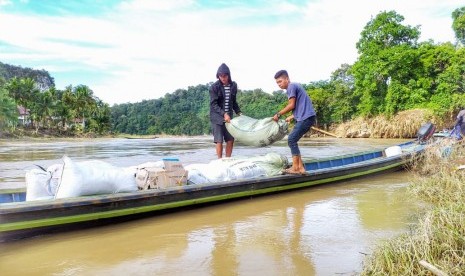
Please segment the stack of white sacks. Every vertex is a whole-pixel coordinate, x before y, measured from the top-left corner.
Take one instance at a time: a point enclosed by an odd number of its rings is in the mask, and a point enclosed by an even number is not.
[[[274,153],[269,153],[263,156],[247,157],[237,157],[214,160],[206,164],[192,164],[185,167],[188,172],[188,184],[202,184],[253,178],[260,177],[277,175],[282,174],[283,169],[288,166],[288,161],[286,157],[282,155]]]
[[[67,198],[81,196],[133,192],[142,189],[163,189],[174,185],[149,185],[139,182],[141,178],[148,179],[148,173],[153,172],[159,173],[164,170],[166,165],[163,161],[149,162],[135,166],[123,168],[114,166],[103,161],[95,160],[76,162],[65,156],[63,156],[63,164],[54,164],[46,169],[33,169],[26,172],[26,180],[27,190],[26,201],[37,200]],[[205,164],[192,164],[185,166],[187,181],[176,181],[180,185],[186,184],[191,185],[205,184],[269,176],[279,175],[288,165],[287,157],[274,153],[270,153],[263,156],[227,158],[215,160]]]
[[[27,187],[26,196],[26,201],[34,200],[60,198],[65,198],[89,195],[107,194],[138,191],[134,175],[131,170],[119,168],[103,161],[95,160],[76,162],[72,161],[68,156],[63,156],[63,164],[56,164],[52,165],[45,170],[39,169],[32,169],[26,173],[26,183]]]

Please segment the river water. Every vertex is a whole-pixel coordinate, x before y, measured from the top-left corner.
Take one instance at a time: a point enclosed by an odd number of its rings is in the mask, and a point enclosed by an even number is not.
[[[43,236],[9,243],[0,244],[0,275],[354,275],[360,271],[366,254],[372,253],[373,246],[383,240],[409,230],[417,205],[406,198],[405,192],[409,176],[407,172],[397,172],[261,197],[257,197],[96,228]],[[214,145],[209,137],[191,138],[57,140],[0,141],[0,188],[24,187],[24,172],[36,165],[47,166],[61,162],[61,156],[66,155],[75,160],[99,159],[118,166],[130,166],[167,157],[178,157],[184,164],[205,163],[215,158]],[[304,139],[300,144],[303,157],[318,158],[370,150],[399,143],[399,140],[345,139],[312,139]],[[275,152],[289,156],[289,149],[284,141],[267,148],[252,148],[236,145],[233,155],[249,156]]]

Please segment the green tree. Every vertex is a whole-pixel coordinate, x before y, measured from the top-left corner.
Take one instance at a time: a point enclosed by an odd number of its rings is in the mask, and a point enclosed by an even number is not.
[[[453,11],[452,15],[453,21],[452,27],[455,33],[455,34],[457,41],[463,45],[465,45],[465,7],[461,7]]]
[[[71,85],[70,85],[66,87],[64,91],[60,91],[58,94],[59,101],[58,101],[56,109],[57,115],[61,120],[61,127],[66,130],[69,124],[76,116],[76,112],[74,109],[75,103],[75,99]]]
[[[0,78],[0,130],[11,129],[15,127],[17,122],[18,116],[17,105],[13,98],[10,97],[7,90],[5,89],[5,85],[4,80]]]
[[[249,91],[241,91],[241,92],[238,98],[238,103],[241,108],[241,111],[248,116],[259,119],[267,117],[272,117],[276,112],[280,110],[282,105],[287,102],[287,97],[283,91],[277,91],[272,94],[267,93],[260,89],[256,89]]]
[[[49,127],[52,120],[52,115],[56,114],[56,110],[58,101],[56,87],[52,87],[43,92],[38,94],[36,101],[31,104],[37,108],[35,108],[38,118],[38,120],[42,122],[43,127]]]
[[[22,106],[29,111],[30,115],[31,122],[31,126],[38,128],[38,122],[39,118],[37,101],[40,96],[40,91],[37,86],[35,81],[31,78],[25,78],[19,79],[15,77],[9,81],[9,82],[6,86],[10,96],[15,99],[16,103]]]
[[[356,110],[355,108],[357,104],[356,100],[353,94],[354,90],[354,76],[350,73],[351,66],[347,64],[342,64],[339,69],[338,69],[332,73],[330,81],[330,91],[332,94],[332,98],[330,104],[332,106],[331,123],[340,123],[345,121],[351,119]]]
[[[6,89],[8,90],[9,94],[16,102],[18,104],[22,106],[27,109],[30,109],[30,105],[36,100],[39,90],[36,85],[36,82],[31,78],[25,78],[19,79],[14,76],[6,85]]]
[[[378,114],[382,112],[391,113],[390,109],[386,108],[385,101],[388,90],[388,83],[394,78],[403,83],[408,81],[411,71],[416,65],[415,50],[420,33],[418,27],[405,26],[401,24],[405,18],[394,11],[382,12],[373,19],[369,21],[362,31],[360,40],[357,42],[356,46],[360,55],[358,59],[352,67],[351,72],[355,79],[355,83],[354,97],[358,103],[357,108],[358,114],[366,116]]]
[[[99,99],[96,99],[96,107],[92,113],[88,124],[88,130],[92,132],[95,132],[99,134],[103,134],[109,132],[111,128],[111,121],[110,123],[111,111],[109,105],[105,103]]]
[[[93,95],[93,91],[89,87],[85,85],[80,85],[74,88],[74,96],[75,98],[73,107],[76,112],[77,116],[79,116],[82,121],[82,125],[85,129],[85,123],[86,117],[88,117],[97,109],[97,105]]]

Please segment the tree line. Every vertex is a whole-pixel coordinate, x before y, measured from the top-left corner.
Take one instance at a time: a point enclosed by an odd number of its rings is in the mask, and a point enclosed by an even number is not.
[[[167,94],[160,99],[146,100],[139,103],[130,103],[115,105],[111,108],[111,116],[112,130],[117,133],[139,134],[143,135],[150,134],[191,135],[200,135],[210,133],[209,104],[209,90],[210,84],[193,86],[186,89],[178,89],[173,93]],[[256,118],[271,117],[279,108],[287,98],[284,92],[276,92],[272,94],[266,93],[259,89],[247,91],[239,91],[238,102],[243,114]]]
[[[371,117],[379,115],[392,116],[400,111],[418,108],[429,109],[439,116],[450,115],[465,107],[465,6],[452,12],[452,28],[456,37],[456,42],[437,43],[432,40],[419,42],[420,26],[403,25],[404,17],[394,11],[384,11],[369,20],[361,32],[356,48],[358,52],[358,59],[352,64],[343,64],[332,73],[329,79],[304,84],[305,89],[312,99],[317,113],[317,122],[320,126],[342,123],[360,116]],[[30,109],[32,118],[35,125],[63,127],[77,118],[87,119],[86,131],[137,134],[156,134],[197,135],[210,133],[209,110],[209,88],[211,84],[202,84],[174,91],[161,98],[134,103],[117,104],[111,107],[99,100],[87,86],[68,87],[62,91],[56,90],[52,84],[46,89],[36,93],[30,77],[22,78],[17,77],[0,83],[0,123],[8,114],[15,102]],[[256,118],[270,117],[286,103],[287,97],[283,91],[276,91],[270,94],[258,89],[253,90],[239,90],[237,100],[244,114]],[[64,121],[58,124],[51,118],[59,118]]]
[[[58,133],[63,132],[69,134],[80,134],[86,132],[92,132],[100,134],[108,133],[111,129],[110,120],[110,107],[95,96],[90,88],[85,85],[79,85],[74,87],[70,85],[63,90],[56,89],[53,78],[44,70],[33,70],[29,68],[23,68],[0,63],[0,129],[14,131],[18,125],[18,107],[22,107],[27,113],[25,120],[22,127],[35,129],[37,131],[41,129],[49,130]]]

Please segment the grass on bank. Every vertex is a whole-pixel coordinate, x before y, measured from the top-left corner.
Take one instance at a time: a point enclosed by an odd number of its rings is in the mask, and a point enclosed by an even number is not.
[[[451,122],[445,122],[443,118],[435,116],[431,111],[424,109],[414,109],[410,110],[402,111],[391,117],[387,117],[383,115],[379,115],[371,118],[366,118],[360,117],[339,125],[333,130],[339,137],[354,138],[411,138],[415,137],[419,128],[426,122],[432,122],[439,128],[446,126],[450,126]]]
[[[380,245],[366,261],[361,275],[464,275],[465,269],[465,169],[456,169],[461,165],[465,165],[465,146],[461,145],[457,147],[448,155],[449,144],[431,147],[425,154],[415,160],[410,168],[414,175],[411,185],[408,190],[411,195],[424,202],[429,206],[421,215],[418,225],[408,233],[387,241]]]

